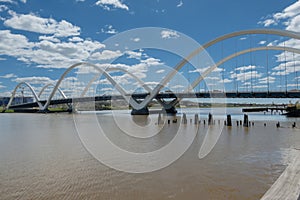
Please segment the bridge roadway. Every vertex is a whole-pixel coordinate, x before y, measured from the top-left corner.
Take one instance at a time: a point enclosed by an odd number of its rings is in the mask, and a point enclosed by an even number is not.
[[[219,92],[213,92],[209,93],[209,92],[186,93],[161,93],[157,94],[155,98],[163,99],[186,98],[300,98],[300,91],[295,92],[225,92],[227,93]],[[52,100],[50,105],[54,105],[71,103],[80,102],[101,101],[116,100],[125,99],[120,95],[102,95],[104,96],[88,97],[79,97],[62,99]],[[38,107],[37,101],[36,102],[28,103],[15,105],[11,105],[9,109],[24,108],[29,108]],[[131,98],[138,99],[143,99],[150,93],[141,93],[139,94],[127,94],[133,97]],[[46,100],[42,100],[41,103],[44,104],[46,103]]]

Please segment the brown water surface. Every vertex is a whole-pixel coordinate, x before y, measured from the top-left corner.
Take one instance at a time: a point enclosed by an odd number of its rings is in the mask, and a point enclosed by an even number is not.
[[[300,145],[300,129],[291,127],[291,121],[282,122],[282,128],[276,128],[275,121],[267,121],[267,127],[263,127],[263,122],[255,122],[255,126],[247,128],[234,126],[230,128],[224,127],[221,136],[213,150],[205,159],[198,159],[198,153],[208,126],[201,124],[194,142],[185,154],[170,166],[158,171],[142,174],[131,174],[114,170],[102,164],[89,153],[82,144],[76,131],[72,114],[0,114],[0,199],[120,199],[124,200],[145,199],[258,199],[263,195],[284,170],[295,153],[299,153]],[[172,130],[177,124],[171,124],[159,134],[144,141],[142,139],[130,140],[115,125],[112,119],[107,115],[98,114],[98,119],[111,134],[109,138],[116,144],[125,149],[140,152],[158,149],[167,144],[174,136]],[[155,131],[159,128],[148,121],[144,125],[149,125],[148,129]],[[126,117],[129,121],[130,116],[121,115],[122,123],[126,124]],[[193,129],[194,124],[190,124],[188,119],[187,131]],[[135,119],[140,126],[144,122]],[[157,119],[156,115],[148,120]],[[214,126],[220,126],[217,122]],[[140,141],[139,145],[134,145]]]

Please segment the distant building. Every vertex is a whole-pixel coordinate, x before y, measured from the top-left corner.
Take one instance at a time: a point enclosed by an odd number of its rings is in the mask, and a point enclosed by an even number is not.
[[[12,104],[16,104],[27,103],[33,102],[33,97],[15,97],[12,103]],[[2,106],[7,105],[10,99],[10,97],[0,97],[0,106]]]

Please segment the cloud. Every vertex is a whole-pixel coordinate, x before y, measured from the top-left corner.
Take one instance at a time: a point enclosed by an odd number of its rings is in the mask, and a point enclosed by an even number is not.
[[[105,45],[99,42],[88,39],[83,39],[79,37],[73,37],[69,39],[69,42],[62,42],[58,39],[52,36],[41,36],[38,38],[42,41],[34,42],[30,42],[24,35],[18,34],[12,34],[10,30],[0,30],[0,54],[13,57],[20,61],[32,64],[38,67],[47,68],[66,68],[77,62],[88,61],[92,54],[106,47]]]
[[[258,68],[256,66],[252,65],[247,65],[249,66],[244,66],[236,68],[236,70],[243,71],[250,70],[253,69],[251,70]]]
[[[0,0],[0,3],[14,3],[14,1],[12,0]]]
[[[157,66],[165,64],[163,63],[158,59],[154,58],[147,58],[146,60],[142,60],[141,63],[143,63],[147,65],[148,66]]]
[[[181,0],[180,1],[176,6],[177,7],[179,7],[183,6],[183,1]]]
[[[135,59],[140,60],[142,56],[142,52],[138,51],[140,52],[131,51],[127,51],[124,53],[128,55],[128,58],[132,58]]]
[[[57,37],[61,37],[76,36],[80,34],[80,28],[64,20],[62,20],[59,22],[51,18],[44,18],[37,16],[33,14],[18,14],[12,11],[9,13],[13,16],[12,17],[4,21],[5,26],[19,30],[21,30],[39,33],[44,34],[52,34]]]
[[[159,82],[155,81],[148,81],[150,82],[145,82],[145,85],[151,86],[155,86],[159,84]]]
[[[287,30],[299,32],[300,30],[300,2],[299,0],[287,7],[281,12],[276,13],[271,15],[272,16],[267,17],[262,21],[258,22],[258,24],[261,24],[265,26],[266,27],[273,25],[276,25],[281,24],[285,26]]]
[[[285,62],[281,63],[277,66],[272,69],[274,71],[276,71],[271,74],[273,75],[279,75],[290,74],[295,72],[299,72],[300,70],[300,61],[288,61],[290,62]]]
[[[105,27],[103,28],[101,28],[101,33],[111,34],[115,34],[119,32],[114,28],[113,27],[112,25],[105,25]]]
[[[55,36],[47,36],[43,35],[45,36],[39,36],[39,40],[46,40],[51,41],[57,43],[61,42],[60,41],[59,39],[54,37]]]
[[[202,73],[209,69],[210,67],[211,66],[207,67],[203,67],[192,70],[191,70],[187,73]],[[220,68],[216,68],[212,71],[215,72],[220,72],[224,70]]]
[[[258,43],[258,44],[262,45],[267,44],[265,43],[268,42],[263,40]]]
[[[271,15],[267,17],[264,23],[260,22],[266,26],[271,25],[279,25],[283,26],[285,30],[291,31],[298,32],[300,31],[300,2],[299,0],[284,9],[280,12]],[[277,66],[272,69],[271,75],[276,76],[281,76],[290,74],[296,71],[300,71],[300,55],[288,52],[283,52],[276,55],[276,62],[279,63]],[[267,45],[269,46],[271,45],[286,46],[300,49],[300,44],[299,40],[291,39],[281,40],[281,43],[277,40],[271,42]]]
[[[291,21],[290,19],[286,24],[287,25],[286,30],[298,32],[300,31],[300,15],[296,16],[292,18],[291,17]]]
[[[111,10],[111,7],[116,8],[123,9],[128,11],[129,9],[129,7],[125,4],[121,2],[118,0],[98,0],[96,3],[96,5],[103,7],[106,10]]]
[[[2,12],[8,10],[8,7],[5,5],[0,5],[0,12]]]
[[[258,78],[262,77],[262,74],[257,71],[247,71],[249,72],[245,72],[237,74],[231,74],[231,78],[236,78],[237,82],[238,81],[246,82],[246,81],[251,79]]]
[[[108,50],[104,50],[101,52],[97,52],[92,54],[90,58],[90,59],[95,60],[104,60],[115,59],[121,56],[122,55],[124,55],[119,50],[115,51]]]
[[[220,82],[223,83],[223,82],[226,83],[230,83],[234,80],[226,78]]]
[[[131,40],[135,42],[139,42],[141,39],[137,37],[135,38],[131,38]]]
[[[164,73],[166,71],[163,69],[159,70],[157,70],[156,73],[159,74]]]
[[[82,38],[78,37],[74,37],[67,39],[71,42],[83,42],[84,40]]]
[[[271,25],[277,25],[278,23],[273,19],[265,19],[267,20],[261,21],[257,24],[261,24],[265,26],[263,27],[269,27]]]
[[[18,83],[25,82],[27,82],[31,84],[44,84],[53,83],[53,79],[52,81],[49,77],[39,77],[33,76],[31,77],[27,77],[17,78],[12,81],[14,81]]]
[[[164,30],[162,31],[161,32],[161,36],[163,39],[167,39],[176,38],[180,37],[176,31],[168,30]]]
[[[256,85],[252,86],[254,89],[263,89],[269,87],[266,85]]]
[[[115,89],[111,88],[101,88],[101,91],[105,91],[103,92],[108,91],[113,91]]]
[[[276,79],[275,77],[270,76],[268,77],[260,78],[258,81],[259,84],[267,84],[269,82],[270,83],[274,83]]]
[[[8,79],[17,77],[15,74],[11,73],[9,74],[7,74],[3,76],[0,76],[0,78],[4,78]]]
[[[0,30],[0,54],[2,55],[6,55],[16,57],[20,57],[22,56],[29,50],[34,46],[34,43],[29,42],[27,38],[24,36],[20,34],[12,34],[10,30]]]

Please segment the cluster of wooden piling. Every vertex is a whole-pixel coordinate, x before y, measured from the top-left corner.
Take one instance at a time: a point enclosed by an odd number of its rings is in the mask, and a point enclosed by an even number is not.
[[[197,114],[194,115],[194,121],[191,117],[189,120],[190,124],[191,124],[194,122],[195,125],[201,124],[202,122],[203,121],[203,125],[206,125],[206,123],[209,125],[214,125],[216,122],[217,121],[213,119],[213,116],[210,112],[208,115],[208,120],[199,120],[199,115]],[[243,120],[237,120],[236,122],[236,126],[250,127],[255,125],[254,121],[249,121],[249,118],[247,114],[244,114]],[[229,127],[233,126],[232,119],[230,114],[228,114],[226,119],[224,121],[224,125]],[[188,121],[186,113],[183,113],[182,118],[182,123],[187,125]],[[165,122],[163,122],[161,114],[159,112],[158,120],[158,124],[162,124]],[[173,123],[177,123],[177,118],[176,118],[171,121],[169,118],[167,121],[168,124]],[[281,126],[279,120],[276,124],[277,129],[278,128]],[[292,125],[292,129],[296,127],[296,123],[295,121]],[[221,124],[221,120],[218,120],[218,124],[220,125]],[[264,124],[265,128],[267,125],[265,122]]]

